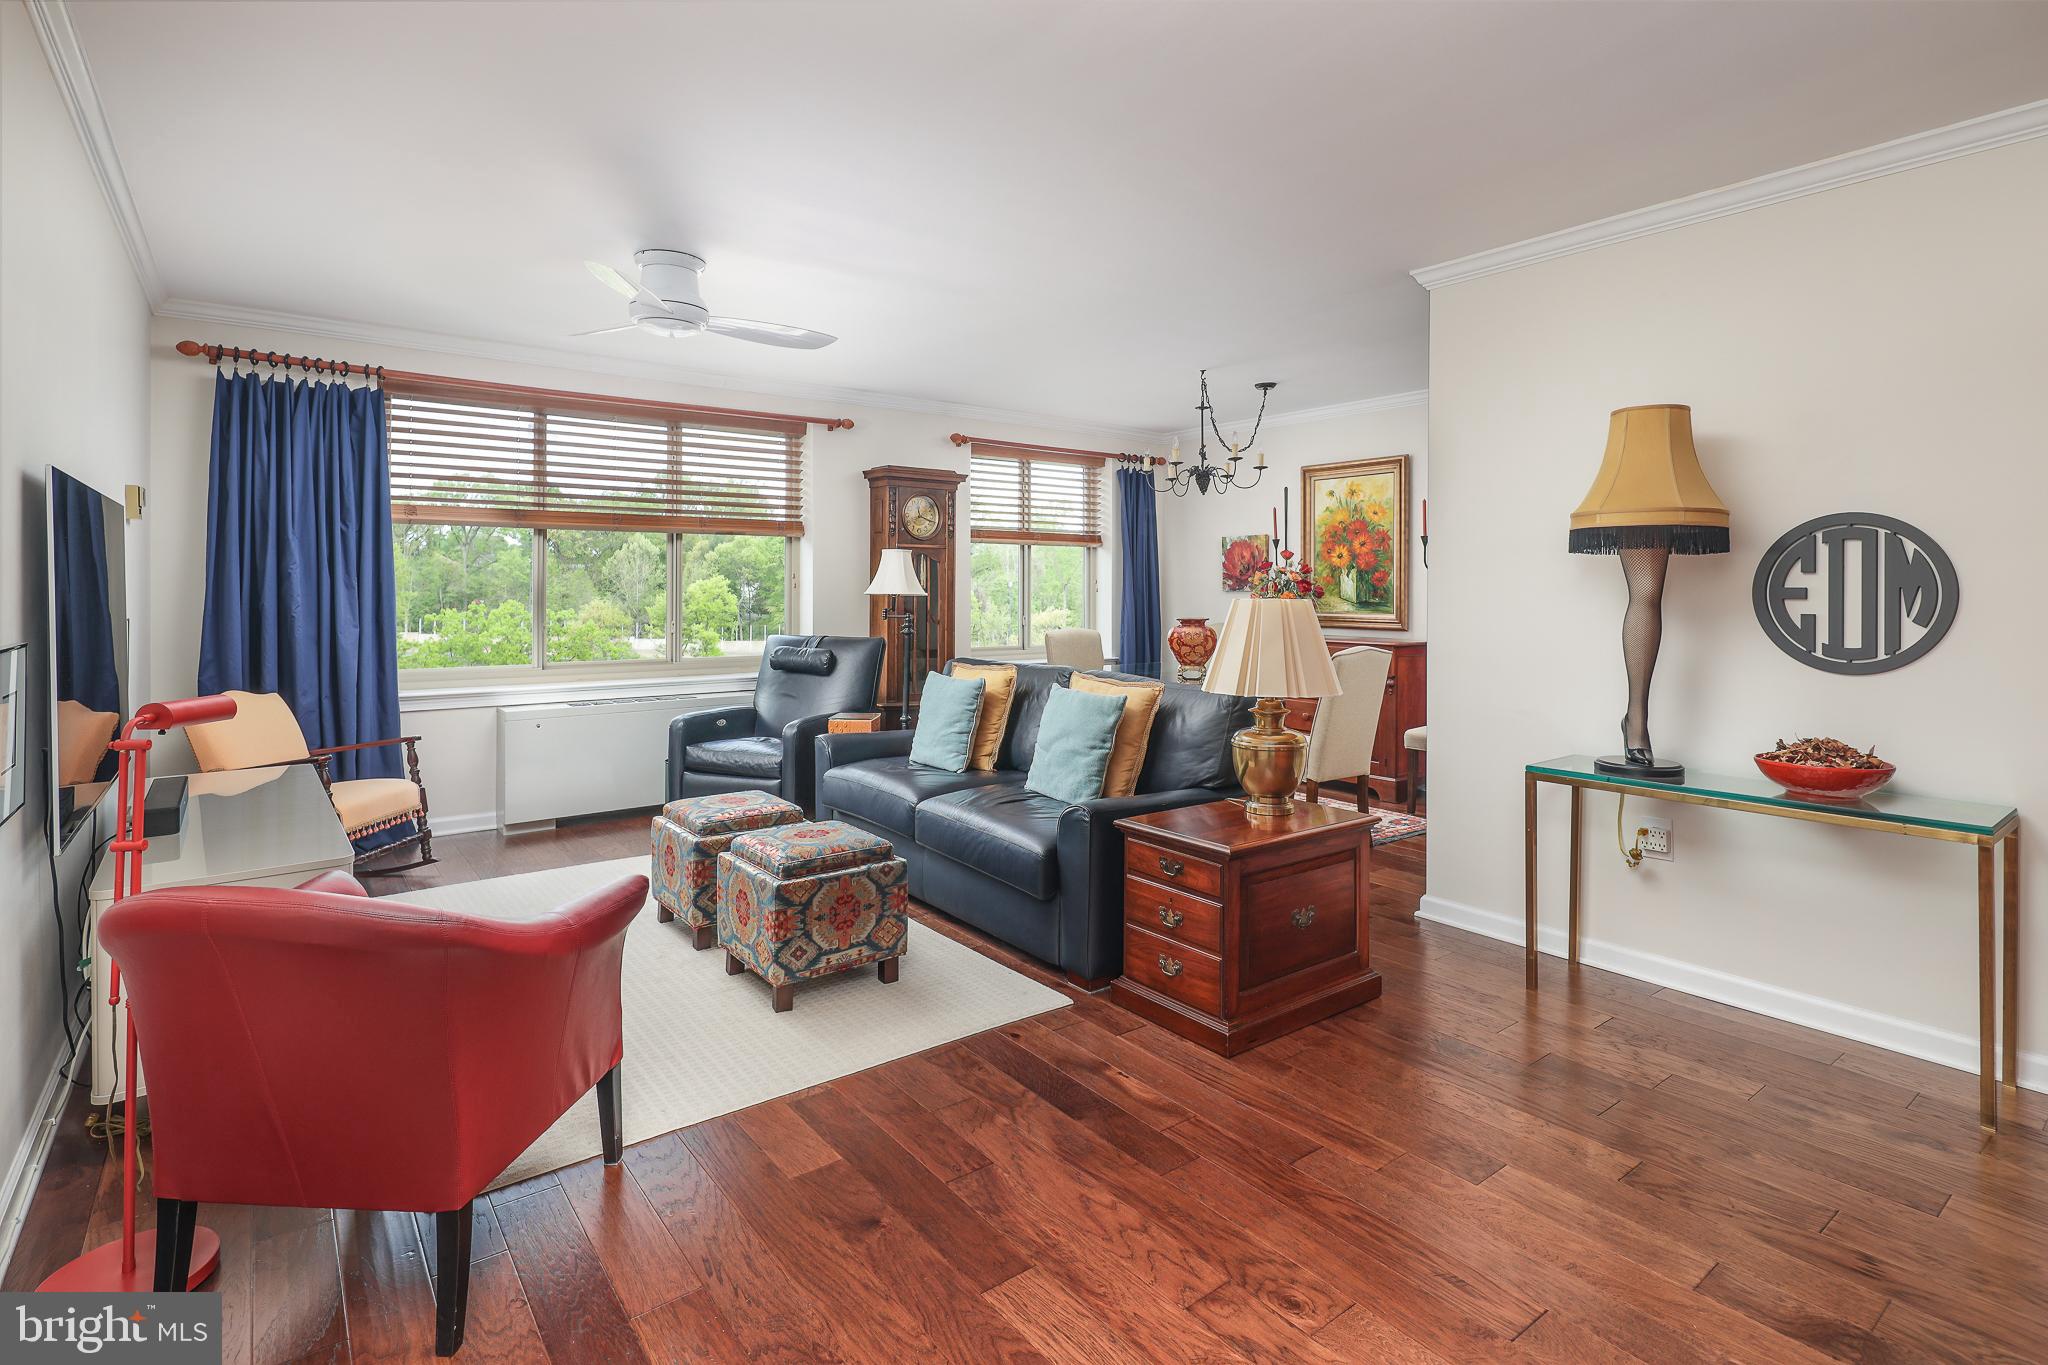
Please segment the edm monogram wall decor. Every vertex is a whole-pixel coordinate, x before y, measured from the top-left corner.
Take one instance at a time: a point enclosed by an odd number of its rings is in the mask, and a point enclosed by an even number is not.
[[[1370,629],[1405,630],[1407,621],[1410,549],[1408,459],[1407,455],[1307,466],[1302,471],[1302,552],[1324,596],[1316,602],[1318,615],[1327,624]]]
[[[1261,565],[1271,558],[1271,537],[1266,533],[1253,533],[1239,536],[1222,537],[1221,566],[1222,589],[1226,591],[1246,591]]]
[[[1901,667],[1925,655],[1942,639],[1956,618],[1960,584],[1951,558],[1928,534],[1900,520],[1874,513],[1839,513],[1806,521],[1781,536],[1761,558],[1753,582],[1753,608],[1766,635],[1788,655],[1816,669],[1847,675],[1873,674]]]

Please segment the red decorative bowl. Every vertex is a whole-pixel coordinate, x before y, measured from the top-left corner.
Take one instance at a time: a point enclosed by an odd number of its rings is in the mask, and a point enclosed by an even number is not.
[[[1859,799],[1883,787],[1895,774],[1895,767],[1889,764],[1873,769],[1823,767],[1772,760],[1760,754],[1755,757],[1756,765],[1765,777],[1783,787],[1789,793],[1800,798],[1843,801]]]

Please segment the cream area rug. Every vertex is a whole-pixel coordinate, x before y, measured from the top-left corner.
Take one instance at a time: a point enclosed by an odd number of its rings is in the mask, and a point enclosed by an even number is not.
[[[623,963],[623,1131],[630,1144],[1068,1004],[1068,998],[920,924],[912,924],[899,981],[884,985],[871,967],[797,985],[794,1010],[773,1014],[768,986],[750,973],[728,977],[720,950],[695,951],[681,922],[659,923],[651,895],[628,930]],[[530,919],[621,876],[648,872],[646,858],[627,858],[403,893],[387,899],[507,920]],[[586,1095],[506,1170],[492,1188],[542,1174],[601,1153],[595,1095]]]

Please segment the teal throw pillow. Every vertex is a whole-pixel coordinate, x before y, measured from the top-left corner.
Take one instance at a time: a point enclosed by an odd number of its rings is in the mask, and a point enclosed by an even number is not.
[[[934,672],[928,674],[923,687],[912,747],[909,756],[911,763],[956,773],[965,771],[970,758],[975,727],[986,684],[982,679],[964,680]]]
[[[1064,685],[1051,689],[1042,715],[1034,755],[1025,784],[1027,790],[1074,804],[1097,800],[1102,794],[1118,727],[1127,700],[1125,696],[1077,692]]]

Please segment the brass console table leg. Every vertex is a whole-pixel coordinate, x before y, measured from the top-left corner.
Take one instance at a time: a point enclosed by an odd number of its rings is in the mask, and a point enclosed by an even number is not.
[[[2020,834],[2016,823],[2004,840],[2003,864],[2002,1019],[2003,1081],[2008,1101],[2017,1104],[2018,1058],[2020,851]]]
[[[1995,1015],[1996,935],[1994,916],[1993,846],[1987,843],[1978,845],[1980,1097],[1980,1125],[1995,1132],[1997,1117],[1996,1019]]]
[[[1575,969],[1580,961],[1580,889],[1581,841],[1580,834],[1582,798],[1582,789],[1573,785],[1570,789],[1570,839],[1569,862],[1568,941],[1568,963]]]
[[[1537,941],[1538,915],[1537,862],[1537,780],[1532,776],[1525,776],[1525,959],[1526,989],[1535,990],[1538,984]]]

